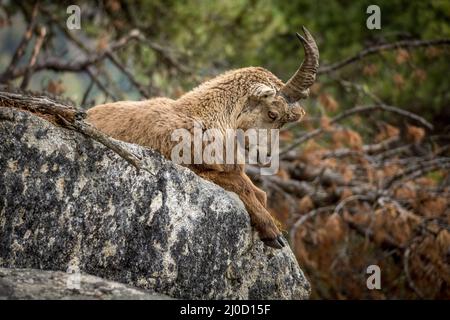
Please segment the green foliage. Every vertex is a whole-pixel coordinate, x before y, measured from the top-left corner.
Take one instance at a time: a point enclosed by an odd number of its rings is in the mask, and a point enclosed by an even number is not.
[[[75,34],[90,39],[85,43],[94,45],[103,37],[110,41],[124,35],[132,29],[138,27],[150,41],[160,44],[190,70],[192,74],[179,74],[166,65],[153,49],[139,43],[120,51],[121,58],[143,84],[151,84],[161,89],[160,92],[171,95],[180,87],[187,91],[204,78],[211,77],[227,69],[253,65],[266,67],[286,81],[299,65],[303,54],[295,33],[304,25],[313,33],[319,44],[322,65],[338,61],[354,54],[370,45],[406,39],[430,39],[450,37],[450,3],[446,1],[376,1],[381,10],[381,30],[370,30],[366,28],[367,6],[373,3],[369,0],[357,1],[336,0],[318,1],[301,0],[293,1],[259,0],[209,1],[200,0],[184,1],[168,0],[138,1],[105,0],[96,2],[90,1],[79,1],[82,13],[82,29]],[[448,89],[449,85],[448,78],[442,74],[449,66],[448,54],[444,53],[431,57],[424,55],[425,49],[411,51],[410,59],[401,64],[396,63],[396,51],[386,52],[346,67],[338,72],[340,76],[368,87],[388,103],[412,109],[430,117],[441,112],[449,102]],[[322,76],[318,80],[332,85],[324,88],[337,98],[341,105],[351,105],[354,101],[348,98],[346,92],[338,88],[328,76]],[[65,1],[57,4],[45,2],[45,6],[63,25],[67,15],[65,9],[70,3]],[[3,8],[12,16],[19,11],[16,4],[11,3]],[[378,71],[368,76],[362,70],[369,64]],[[423,81],[418,81],[416,69],[421,69]],[[403,85],[395,84],[402,79],[406,80]],[[112,68],[113,75],[119,74]]]

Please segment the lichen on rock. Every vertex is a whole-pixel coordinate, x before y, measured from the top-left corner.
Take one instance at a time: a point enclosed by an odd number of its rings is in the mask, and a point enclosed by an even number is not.
[[[172,300],[166,295],[156,294],[115,282],[102,279],[94,276],[83,274],[72,274],[60,271],[47,271],[32,269],[14,269],[0,268],[0,300],[8,299],[33,300],[31,299],[69,300],[129,300]]]
[[[13,268],[29,268],[66,271],[70,267],[80,268],[81,272],[179,298],[206,299],[306,299],[311,289],[290,248],[275,250],[264,246],[250,226],[249,217],[238,197],[199,177],[189,170],[164,159],[159,153],[136,145],[121,143],[123,147],[143,159],[148,170],[138,171],[121,157],[101,144],[75,131],[59,127],[31,113],[12,108],[4,107],[0,104],[0,227],[0,267]]]

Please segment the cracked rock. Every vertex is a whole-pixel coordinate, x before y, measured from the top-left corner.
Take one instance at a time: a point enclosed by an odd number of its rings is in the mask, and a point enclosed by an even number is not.
[[[27,268],[60,271],[76,268],[84,273],[177,298],[206,299],[304,299],[309,297],[310,287],[289,246],[279,250],[265,247],[251,227],[249,217],[238,197],[199,177],[189,170],[164,159],[159,153],[136,145],[123,143],[124,147],[143,158],[153,175],[143,169],[139,172],[111,150],[75,131],[62,128],[30,113],[13,108],[2,107],[0,103],[0,268]]]

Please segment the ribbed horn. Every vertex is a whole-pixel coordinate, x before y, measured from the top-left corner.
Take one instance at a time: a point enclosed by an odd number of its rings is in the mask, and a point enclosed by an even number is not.
[[[305,37],[297,33],[297,35],[303,46],[305,54],[304,60],[296,72],[287,82],[280,91],[280,93],[288,102],[292,103],[301,99],[307,98],[309,95],[309,89],[315,81],[319,65],[319,51],[316,42],[308,30],[304,27],[302,27]]]

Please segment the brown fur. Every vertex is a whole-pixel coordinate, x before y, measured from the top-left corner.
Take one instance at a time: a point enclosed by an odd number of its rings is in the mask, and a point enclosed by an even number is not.
[[[194,121],[200,121],[205,129],[218,127],[223,133],[225,129],[279,128],[285,123],[299,120],[304,115],[304,111],[298,104],[290,105],[281,97],[276,94],[283,85],[282,81],[264,68],[252,67],[230,71],[204,83],[176,100],[165,98],[158,98],[142,101],[124,101],[100,105],[88,110],[88,121],[105,133],[117,139],[153,148],[161,152],[166,158],[170,159],[172,149],[178,142],[170,140],[173,129],[184,128],[192,131]],[[215,183],[230,191],[237,193],[250,215],[252,223],[266,243],[275,247],[280,247],[272,243],[280,234],[275,222],[266,208],[266,194],[255,186],[245,173],[243,165],[203,165],[188,165],[192,170],[202,177]],[[274,121],[268,115],[269,111],[277,117]]]

